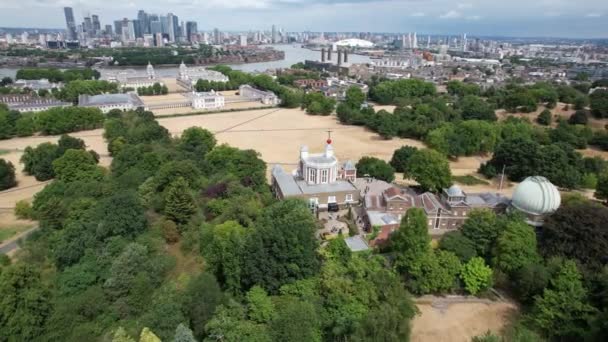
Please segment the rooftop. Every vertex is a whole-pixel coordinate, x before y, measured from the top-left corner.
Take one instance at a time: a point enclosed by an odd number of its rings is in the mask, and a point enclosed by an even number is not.
[[[126,104],[130,104],[136,107],[140,107],[144,106],[143,102],[137,95],[132,93],[126,94],[112,94],[92,95],[94,96],[86,95],[80,95],[78,103],[79,106],[100,106],[107,105]]]
[[[365,241],[361,236],[352,236],[354,237],[349,237],[344,239],[344,240],[346,244],[352,252],[357,252],[362,251],[369,250],[369,247]]]

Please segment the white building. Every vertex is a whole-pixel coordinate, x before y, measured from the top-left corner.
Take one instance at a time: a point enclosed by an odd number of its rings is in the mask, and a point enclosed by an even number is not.
[[[14,82],[13,86],[19,88],[28,88],[34,90],[39,90],[44,89],[48,90],[55,89],[59,89],[63,87],[63,83],[57,83],[51,82],[47,79],[31,80],[25,80],[19,79]]]
[[[241,85],[239,88],[239,95],[248,99],[249,100],[256,100],[260,101],[264,104],[269,105],[278,105],[280,102],[279,98],[272,92],[260,90],[252,87],[248,85]]]
[[[202,109],[206,110],[211,109],[222,109],[225,105],[225,99],[222,94],[213,91],[209,92],[196,92],[188,93],[188,97],[192,100],[191,106],[195,109]]]
[[[178,83],[188,88],[190,88],[196,84],[200,80],[206,80],[212,82],[228,82],[229,78],[223,74],[219,72],[212,70],[208,70],[204,68],[189,68],[182,62],[179,67],[179,71],[177,79]]]
[[[163,85],[162,79],[157,78],[154,70],[153,66],[149,63],[146,70],[146,76],[139,76],[136,70],[130,69],[122,71],[107,78],[109,82],[116,82],[120,84],[121,88],[128,88],[137,89],[143,87],[147,87],[152,86],[156,83]]]
[[[136,93],[128,93],[126,94],[108,94],[89,96],[91,95],[80,95],[78,101],[78,106],[83,107],[92,107],[99,108],[104,113],[108,113],[110,110],[117,109],[124,111],[133,110],[140,108],[147,109],[142,101]]]

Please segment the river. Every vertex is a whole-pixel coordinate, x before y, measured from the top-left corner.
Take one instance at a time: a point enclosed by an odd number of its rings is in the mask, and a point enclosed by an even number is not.
[[[320,60],[320,51],[315,51],[303,48],[299,45],[273,45],[274,48],[285,52],[285,59],[276,61],[245,64],[229,65],[234,69],[240,70],[248,72],[264,71],[268,69],[287,68],[294,64],[308,60]],[[178,73],[178,67],[154,67],[158,77],[175,77]],[[370,63],[369,57],[360,55],[350,54],[348,57],[350,63]],[[8,67],[10,68],[0,68],[0,78],[8,76],[14,78],[19,68]],[[102,76],[108,73],[115,73],[117,69],[115,68],[108,69],[100,68]],[[132,69],[139,70],[143,73],[146,67],[125,67],[125,69]],[[333,56],[334,61],[338,56],[334,51]]]

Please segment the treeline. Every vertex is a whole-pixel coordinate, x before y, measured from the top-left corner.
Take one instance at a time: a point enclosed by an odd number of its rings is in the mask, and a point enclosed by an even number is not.
[[[346,100],[337,106],[337,116],[342,123],[356,125],[365,125],[387,139],[394,137],[411,138],[422,140],[430,147],[449,157],[467,156],[494,153],[493,159],[481,168],[480,172],[489,177],[493,177],[500,173],[504,165],[506,174],[511,180],[520,181],[526,176],[535,174],[547,176],[554,184],[567,188],[595,188],[599,177],[606,169],[600,158],[584,158],[575,149],[585,149],[590,144],[608,149],[608,133],[604,130],[593,131],[586,125],[591,114],[589,110],[582,109],[574,113],[569,120],[560,120],[555,128],[534,126],[529,120],[513,118],[498,122],[494,111],[495,105],[477,95],[478,88],[452,81],[447,87],[453,96],[433,97],[429,96],[402,98],[398,100],[399,105],[392,114],[383,110],[376,112],[371,108],[363,106],[365,97],[361,91],[353,87],[347,91]],[[537,120],[546,125],[551,124],[551,112],[543,112]],[[420,81],[411,80],[410,88],[420,84]],[[594,93],[600,93],[597,97],[603,96],[600,89]],[[530,89],[543,89],[542,85]],[[412,92],[425,93],[420,89]]]
[[[367,254],[352,254],[341,238],[321,249],[315,237],[316,223],[306,204],[300,200],[275,201],[266,182],[266,166],[256,152],[217,144],[214,135],[201,128],[188,128],[180,138],[174,138],[147,112],[112,113],[106,124],[105,134],[113,159],[109,172],[101,172],[80,149],[68,149],[63,156],[51,163],[56,179],[35,196],[30,215],[39,221],[41,230],[26,241],[15,264],[0,266],[0,291],[8,300],[0,300],[0,339],[87,341],[103,340],[126,341],[137,335],[157,336],[166,341],[305,341],[366,340],[403,341],[409,338],[410,322],[416,310],[397,273],[386,266],[384,258]]]
[[[68,69],[63,71],[56,68],[27,68],[23,69],[19,69],[16,74],[16,79],[30,80],[47,79],[51,82],[68,82],[76,80],[96,80],[100,78],[100,73],[96,70],[88,68],[82,69]]]
[[[126,48],[100,48],[80,51],[83,58],[90,58],[104,56],[112,56],[112,61],[108,64],[116,66],[145,66],[149,63],[154,65],[171,64],[179,65],[182,61],[187,64],[194,64],[197,57],[211,57],[214,49],[210,46],[204,45],[198,50],[179,48],[172,48],[158,47],[153,49],[132,47]]]
[[[69,82],[59,91],[55,95],[58,99],[77,104],[79,95],[97,95],[107,93],[118,93],[119,91],[118,84],[113,82],[93,80],[76,80]]]
[[[142,87],[137,88],[137,91],[138,95],[143,96],[160,95],[164,95],[168,94],[168,87],[157,82],[155,82],[152,86]]]
[[[0,104],[0,139],[7,139],[18,136],[21,137],[33,135],[38,132],[44,135],[54,135],[98,128],[102,126],[105,118],[99,109],[95,108],[75,107],[56,107],[45,111],[20,113],[19,111],[9,110],[4,104]]]

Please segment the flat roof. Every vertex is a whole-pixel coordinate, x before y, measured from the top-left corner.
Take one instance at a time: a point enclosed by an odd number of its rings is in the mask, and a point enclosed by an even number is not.
[[[345,242],[349,248],[352,252],[357,252],[362,251],[369,250],[369,247],[366,242],[361,236],[357,235],[358,236],[349,237],[344,239]]]

